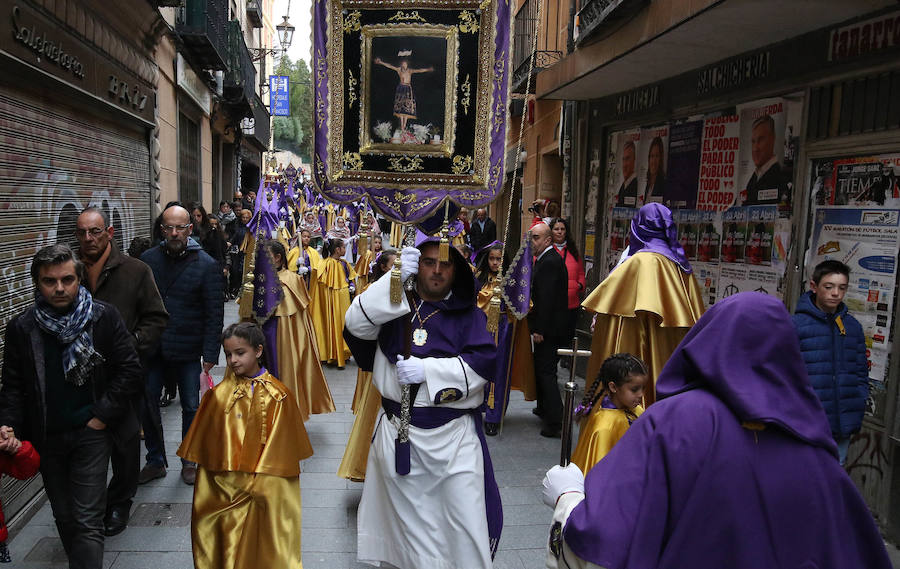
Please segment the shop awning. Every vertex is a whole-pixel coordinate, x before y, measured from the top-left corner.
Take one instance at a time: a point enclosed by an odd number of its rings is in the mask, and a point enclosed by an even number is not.
[[[611,37],[577,50],[563,58],[561,62],[537,75],[537,97],[547,99],[588,100],[626,91],[711,64],[724,59],[868,14],[874,11],[897,5],[897,0],[723,0],[713,4],[663,32],[612,58],[608,56]],[[638,24],[640,15],[627,25]]]

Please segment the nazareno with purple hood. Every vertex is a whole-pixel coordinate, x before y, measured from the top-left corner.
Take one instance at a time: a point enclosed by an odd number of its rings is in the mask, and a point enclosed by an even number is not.
[[[810,386],[791,319],[783,304],[771,296],[748,292],[732,296],[711,307],[685,337],[666,364],[656,384],[660,400],[639,417],[611,452],[587,474],[584,500],[572,509],[563,529],[564,551],[607,569],[644,568],[682,569],[845,568],[887,569],[891,567],[883,541],[863,499],[837,459],[836,448],[821,404]]]

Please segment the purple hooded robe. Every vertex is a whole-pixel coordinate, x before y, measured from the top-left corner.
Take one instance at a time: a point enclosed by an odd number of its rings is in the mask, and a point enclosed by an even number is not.
[[[749,292],[731,296],[708,310],[679,345],[658,378],[657,389],[661,399],[638,418],[612,451],[587,474],[584,500],[572,509],[562,533],[566,546],[580,558],[608,569],[640,568],[743,569],[777,568],[792,569],[852,568],[887,569],[891,566],[882,540],[864,501],[836,458],[836,451],[822,407],[810,386],[790,317],[783,304],[771,296]]]

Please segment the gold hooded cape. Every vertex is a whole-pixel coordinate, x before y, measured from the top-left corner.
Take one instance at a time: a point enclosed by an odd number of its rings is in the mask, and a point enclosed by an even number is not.
[[[312,449],[295,401],[283,384],[266,372],[256,378],[235,377],[229,370],[224,380],[204,395],[196,416],[177,454],[198,464],[193,500],[191,529],[194,566],[198,569],[212,569],[254,567],[301,567],[301,499],[299,481],[300,461],[312,455]]]
[[[295,396],[304,422],[313,414],[329,413],[335,410],[334,402],[321,366],[315,332],[308,310],[310,299],[303,278],[297,274],[284,269],[278,272],[284,295],[273,316],[277,318],[276,346],[278,362],[278,372],[283,382]]]
[[[624,434],[630,426],[624,410],[601,408],[599,400],[587,418],[582,420],[577,444],[570,461],[575,463],[585,475],[598,462],[607,454]],[[640,416],[643,412],[643,407],[637,406],[634,410],[634,416]]]
[[[629,258],[615,269],[581,304],[585,309],[597,313],[586,376],[588,383],[593,381],[605,359],[616,353],[625,352],[633,354],[645,362],[653,389],[645,389],[644,402],[647,407],[655,401],[655,382],[662,368],[675,348],[705,310],[701,291],[694,276],[681,270],[675,262],[657,253],[639,252]]]
[[[314,275],[317,279],[312,300],[313,318],[320,360],[326,362],[335,362],[337,366],[342,367],[350,356],[350,350],[343,337],[344,317],[350,305],[350,298],[347,278],[354,282],[357,276],[353,268],[348,264],[345,273],[344,261],[328,257],[320,263]]]

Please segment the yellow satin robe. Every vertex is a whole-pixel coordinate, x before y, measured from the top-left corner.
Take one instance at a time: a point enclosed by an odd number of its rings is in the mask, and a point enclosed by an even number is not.
[[[325,377],[321,365],[315,333],[308,309],[310,301],[302,276],[288,270],[281,270],[278,274],[284,294],[283,300],[279,304],[273,316],[277,318],[277,341],[278,372],[283,382],[295,396],[304,423],[313,414],[330,413],[336,409]]]
[[[194,420],[177,453],[182,458],[198,463],[198,469],[194,492],[191,529],[194,566],[198,569],[241,569],[251,567],[301,567],[301,499],[299,481],[300,461],[312,455],[312,449],[295,401],[283,384],[266,372],[256,378],[237,377],[229,370],[222,382],[204,395]]]
[[[570,461],[575,463],[582,471],[586,475],[591,468],[605,456],[621,438],[630,426],[624,410],[601,408],[599,400],[587,418],[582,420],[577,444]],[[634,416],[640,416],[644,410],[640,405],[634,409]]]
[[[366,249],[359,252],[359,256],[354,267],[358,278],[358,286],[360,291],[365,289],[368,283],[369,273],[369,268],[371,264],[375,259],[376,253],[370,249]]]
[[[346,265],[340,260],[330,257],[323,260],[316,272],[317,280],[312,298],[313,320],[321,361],[334,363],[341,368],[350,356],[350,350],[342,336],[345,315],[350,303],[349,286],[347,280],[355,282],[357,276],[352,266]]]
[[[531,334],[528,325],[527,319],[518,320],[507,310],[506,315],[512,327],[512,352],[503,356],[513,360],[508,363],[509,383],[509,388],[523,392],[525,400],[530,401],[536,400],[536,387],[530,338]],[[489,305],[496,279],[492,277],[481,289],[478,293],[477,300],[478,307],[487,314]],[[497,397],[492,398],[489,393],[488,405],[494,408],[491,400]]]
[[[645,407],[655,402],[655,381],[664,365],[681,340],[705,310],[701,291],[694,276],[681,270],[675,262],[658,253],[638,252],[620,265],[583,301],[582,306],[588,310],[597,313],[586,377],[592,382],[604,360],[615,353],[625,352],[633,354],[645,362],[653,389],[646,389],[644,396]]]
[[[354,481],[361,482],[365,479],[368,454],[378,413],[381,408],[381,395],[372,380],[372,373],[359,369],[351,409],[356,416],[353,423],[342,460],[337,471],[338,476]],[[360,294],[367,286],[361,286]]]

